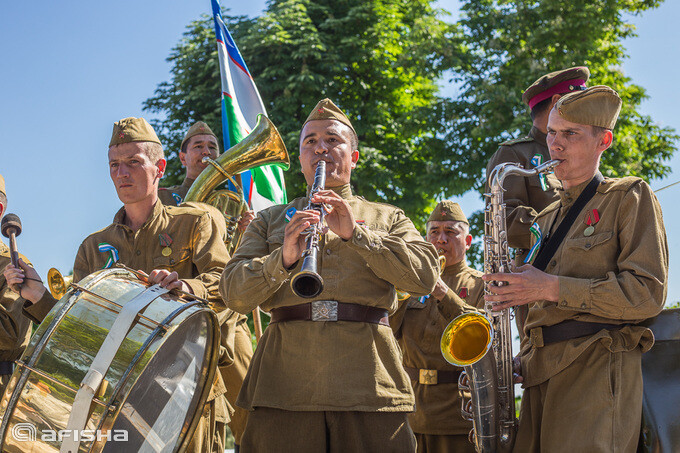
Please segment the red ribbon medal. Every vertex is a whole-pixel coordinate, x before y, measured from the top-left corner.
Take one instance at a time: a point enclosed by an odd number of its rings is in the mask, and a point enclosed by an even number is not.
[[[584,231],[584,236],[591,236],[594,231],[594,226],[600,221],[599,213],[597,209],[593,209],[587,213],[584,222],[587,226]]]

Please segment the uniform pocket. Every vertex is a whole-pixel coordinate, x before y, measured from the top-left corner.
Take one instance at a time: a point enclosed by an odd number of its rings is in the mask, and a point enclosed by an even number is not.
[[[577,238],[569,239],[565,241],[565,246],[569,248],[573,248],[578,249],[584,251],[588,251],[609,241],[613,236],[613,231],[607,231],[601,233],[591,235],[593,236],[588,236]]]
[[[173,250],[171,254],[167,256],[160,256],[154,257],[154,269],[163,269],[172,270],[177,266],[190,258],[191,254],[191,249],[187,248],[177,250]]]
[[[614,353],[609,353],[609,381],[610,397],[615,398],[618,391],[618,386],[620,382],[621,374],[621,358],[622,352],[618,352]]]

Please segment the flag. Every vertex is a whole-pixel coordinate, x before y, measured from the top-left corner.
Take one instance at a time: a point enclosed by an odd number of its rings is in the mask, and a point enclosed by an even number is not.
[[[266,116],[266,111],[252,77],[222,18],[219,0],[211,0],[214,20],[220,67],[222,96],[222,124],[225,150],[238,143],[250,133],[256,125],[258,113]],[[257,211],[276,204],[287,204],[287,198],[282,168],[276,165],[266,165],[241,173],[244,193],[249,204],[253,210]]]

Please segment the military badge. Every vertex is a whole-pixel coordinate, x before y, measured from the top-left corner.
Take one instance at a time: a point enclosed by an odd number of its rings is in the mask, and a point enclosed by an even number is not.
[[[168,256],[172,254],[172,250],[170,246],[173,242],[173,239],[166,233],[161,233],[163,234],[159,234],[159,240],[160,244],[163,248],[161,252],[163,256]]]
[[[584,236],[590,236],[594,233],[595,225],[600,221],[599,213],[597,209],[593,209],[587,213],[584,222],[587,226],[584,231]]]
[[[295,207],[291,207],[286,210],[285,218],[286,222],[290,222],[290,221],[296,212],[297,211]]]

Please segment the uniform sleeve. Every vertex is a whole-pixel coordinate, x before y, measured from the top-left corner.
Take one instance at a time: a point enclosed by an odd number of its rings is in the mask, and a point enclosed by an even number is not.
[[[240,313],[247,314],[265,301],[285,283],[291,273],[283,266],[281,246],[270,253],[267,239],[268,213],[260,212],[247,228],[241,242],[234,255],[225,268],[220,281],[220,292],[229,308]]]
[[[359,254],[367,263],[370,268],[378,277],[415,296],[430,294],[434,287],[438,278],[439,270],[439,264],[435,247],[420,236],[410,219],[400,210],[394,210],[390,231],[385,236],[359,225],[355,227],[352,238],[344,243]]]
[[[611,319],[635,322],[655,316],[661,311],[666,297],[668,269],[668,248],[661,210],[658,201],[647,184],[641,181],[629,188],[618,210],[619,217],[616,231],[618,235],[620,252],[617,263],[617,272],[611,271],[601,278],[585,279],[559,276],[559,308],[577,311]]]
[[[196,270],[195,277],[188,279],[181,279],[190,286],[194,295],[210,300],[213,309],[217,312],[224,310],[226,306],[219,293],[219,283],[221,274],[229,259],[229,254],[222,239],[220,230],[215,221],[208,213],[204,213],[195,224],[192,234],[192,260]]]
[[[480,311],[475,308],[475,307],[468,304],[461,298],[450,288],[449,288],[444,298],[438,302],[437,306],[443,317],[450,322],[457,317],[465,313],[476,312]]]
[[[31,323],[29,319],[23,315],[22,310],[25,300],[22,298],[7,285],[4,276],[0,275],[0,350],[7,351],[15,350],[21,347]]]
[[[529,249],[531,246],[531,236],[529,229],[537,214],[536,210],[530,206],[528,190],[527,189],[527,178],[516,175],[511,175],[505,179],[504,186],[506,190],[504,193],[504,201],[506,205],[506,218],[508,242],[509,246],[515,248]],[[487,168],[487,178],[486,187],[487,193],[490,189],[488,177],[493,169],[499,164],[508,162],[522,164],[526,169],[527,163],[511,147],[505,146],[501,146],[488,163]]]

